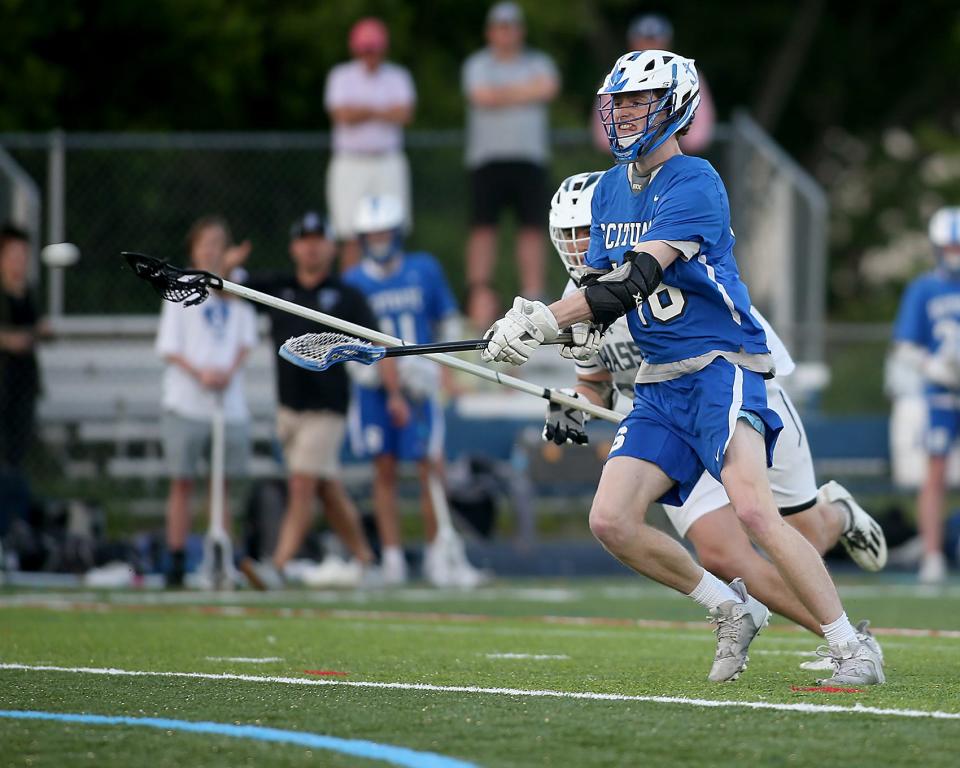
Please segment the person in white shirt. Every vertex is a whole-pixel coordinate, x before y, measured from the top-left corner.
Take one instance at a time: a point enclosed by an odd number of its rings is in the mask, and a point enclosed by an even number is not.
[[[164,453],[171,478],[167,507],[166,536],[170,561],[167,577],[168,586],[182,586],[185,569],[184,549],[190,528],[190,500],[201,459],[208,455],[214,409],[222,406],[226,428],[225,472],[228,477],[241,476],[245,471],[250,449],[249,426],[250,416],[245,397],[242,368],[249,352],[257,342],[255,311],[245,302],[214,291],[204,303],[188,307],[171,303],[163,304],[156,342],[156,351],[166,362],[162,391]],[[219,274],[231,237],[227,223],[218,217],[203,217],[193,224],[187,238],[191,267]],[[230,532],[229,505],[224,510],[224,527]]]
[[[364,197],[385,195],[400,198],[406,212],[411,211],[409,166],[403,150],[403,127],[412,121],[416,97],[414,83],[407,68],[385,60],[389,44],[388,29],[380,19],[370,17],[358,20],[350,30],[349,43],[352,60],[335,66],[327,77],[324,101],[333,125],[331,161],[327,173],[327,204],[336,238],[343,244],[340,259],[341,272],[359,264],[360,252],[354,226],[359,200]],[[411,218],[407,215],[405,230],[409,231]]]

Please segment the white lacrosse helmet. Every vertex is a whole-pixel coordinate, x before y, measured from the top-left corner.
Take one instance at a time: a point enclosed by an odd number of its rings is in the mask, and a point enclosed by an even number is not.
[[[364,256],[379,262],[388,262],[402,252],[403,242],[404,209],[401,200],[388,194],[362,197],[358,204],[354,227]],[[392,232],[389,242],[373,244],[367,236],[376,233]]]
[[[693,60],[662,50],[629,51],[618,59],[598,91],[600,116],[609,140],[612,154],[618,163],[628,163],[657,149],[673,134],[689,125],[700,103],[699,78]],[[661,96],[651,104],[649,111],[640,129],[630,129],[628,133],[618,130],[617,118],[612,107],[615,95],[645,91],[663,92]]]
[[[403,205],[399,198],[388,195],[373,195],[364,197],[359,201],[355,218],[354,230],[358,234],[389,231],[401,228],[404,223],[404,212]]]
[[[579,283],[585,263],[588,243],[584,246],[577,237],[576,230],[583,227],[589,228],[591,224],[591,205],[594,192],[603,172],[595,171],[572,175],[563,181],[552,198],[549,215],[549,232],[551,240],[567,271],[574,280]]]
[[[938,210],[931,219],[929,225],[929,236],[932,244],[938,248],[954,246],[960,246],[960,207],[945,207]]]

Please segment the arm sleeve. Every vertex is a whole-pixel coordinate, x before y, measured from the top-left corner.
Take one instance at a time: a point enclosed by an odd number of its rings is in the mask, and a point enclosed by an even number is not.
[[[472,89],[485,84],[483,76],[483,69],[482,62],[478,55],[474,54],[469,57],[465,62],[462,69],[462,88],[465,95],[469,96]]]
[[[667,241],[690,241],[709,246],[719,242],[723,234],[723,229],[728,218],[725,214],[727,199],[717,180],[704,172],[678,178],[662,195],[649,230],[644,234],[642,241],[662,240]]]
[[[183,354],[183,338],[182,329],[183,309],[177,305],[164,301],[161,311],[155,347],[157,354],[162,357]]]
[[[327,111],[343,106],[346,102],[346,94],[343,87],[343,76],[342,78],[340,67],[336,65],[329,73],[326,80],[324,94],[324,104]]]
[[[444,272],[438,261],[431,257],[427,257],[428,268],[426,272],[431,288],[431,293],[429,305],[430,321],[439,322],[451,315],[457,313],[459,309]]]
[[[893,333],[894,340],[900,342],[909,342],[925,348],[929,348],[931,339],[931,328],[926,316],[923,286],[920,282],[913,282],[908,288],[902,300],[894,326]]]
[[[398,74],[397,81],[399,87],[389,97],[392,104],[400,106],[413,106],[416,102],[416,88],[412,77],[409,71],[405,68],[401,67],[397,67]]]
[[[246,300],[242,300],[241,308],[243,321],[240,338],[241,347],[251,349],[256,346],[258,342],[257,327],[257,317],[254,308]]]

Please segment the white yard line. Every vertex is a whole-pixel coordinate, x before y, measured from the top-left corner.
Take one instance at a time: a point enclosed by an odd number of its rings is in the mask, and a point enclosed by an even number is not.
[[[598,692],[510,689],[395,682],[373,682],[294,678],[290,677],[165,671],[129,670],[113,668],[73,667],[11,663],[0,663],[0,670],[51,672],[112,676],[185,678],[208,680],[223,680],[305,686],[339,686],[343,687],[457,693],[502,696],[671,704],[701,708],[741,708],[757,710],[784,711],[812,714],[847,714],[960,721],[960,712],[871,707],[860,705],[848,706],[802,703],[779,703],[751,701],[714,700],[667,696],[630,695]]]
[[[282,657],[228,657],[208,656],[204,658],[209,661],[240,663],[256,664],[280,662],[284,660]]]
[[[564,654],[559,654],[555,655],[549,654],[513,653],[508,652],[506,653],[489,653],[485,654],[486,658],[491,659],[511,659],[534,660],[568,660],[572,657]]]

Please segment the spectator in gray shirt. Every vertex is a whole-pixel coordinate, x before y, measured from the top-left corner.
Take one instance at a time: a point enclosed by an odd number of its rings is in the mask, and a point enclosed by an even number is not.
[[[547,54],[524,47],[525,29],[522,10],[513,2],[500,2],[489,10],[486,25],[487,47],[471,55],[464,64],[462,75],[468,110],[466,164],[470,174],[471,202],[471,229],[465,255],[470,317],[476,328],[485,329],[501,314],[497,295],[490,285],[496,258],[497,230],[503,210],[512,209],[520,225],[515,249],[522,294],[530,299],[544,295],[544,230],[547,205],[546,165],[548,158],[548,104],[558,92],[559,80],[555,65]]]

